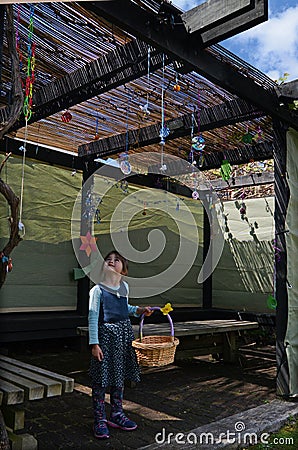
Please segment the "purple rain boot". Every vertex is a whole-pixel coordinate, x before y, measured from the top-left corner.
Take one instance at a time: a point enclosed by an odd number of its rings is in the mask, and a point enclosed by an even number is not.
[[[114,428],[120,428],[121,430],[130,431],[137,429],[137,424],[125,416],[122,406],[123,394],[124,389],[119,387],[111,386],[110,394],[111,404],[111,413],[110,420],[108,420],[108,425]]]
[[[98,385],[94,385],[92,388],[92,397],[94,417],[94,436],[99,439],[105,439],[109,438],[109,431],[107,425],[106,415],[105,408],[105,392],[106,388],[104,388]]]

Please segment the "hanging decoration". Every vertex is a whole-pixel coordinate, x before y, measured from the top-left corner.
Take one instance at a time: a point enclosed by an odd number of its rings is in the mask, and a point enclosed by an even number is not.
[[[249,132],[248,125],[246,128],[246,132],[242,137],[242,139],[241,139],[243,143],[247,144],[251,144],[253,142],[253,138],[254,138],[253,134]]]
[[[143,210],[142,215],[146,215],[147,214],[146,209],[147,204],[144,200],[143,205]]]
[[[173,90],[176,92],[180,92],[181,88],[181,86],[179,84],[178,79],[178,75],[176,71],[176,80],[174,86],[173,85]]]
[[[27,63],[26,80],[24,101],[23,110],[26,122],[27,123],[30,119],[32,115],[33,91],[33,84],[35,80],[35,48],[36,44],[32,40],[34,28],[34,5],[31,3],[30,8],[29,24],[28,28],[29,30],[28,37],[27,50],[28,48]]]
[[[222,162],[221,166],[220,171],[221,176],[224,181],[228,181],[229,180],[231,176],[232,170],[231,166],[228,160],[226,159],[225,158]]]
[[[2,259],[2,264],[6,266],[6,272],[8,273],[12,271],[13,267],[12,262],[12,258],[8,256],[6,256],[2,251],[0,254],[1,261]]]
[[[258,143],[260,143],[262,140],[263,133],[259,125],[257,129],[257,130],[253,138],[254,141]]]
[[[127,151],[123,152],[119,155],[119,160],[120,168],[123,174],[128,175],[131,173],[131,166],[129,162],[129,156]]]
[[[165,84],[165,58],[163,53],[162,79],[162,83],[161,100],[161,127],[159,137],[161,138],[160,142],[161,148],[161,166],[160,168],[161,172],[165,172],[167,170],[167,166],[164,162],[164,150],[165,140],[169,135],[170,131],[168,127],[165,124],[164,98]]]
[[[97,238],[92,236],[89,231],[88,231],[86,235],[84,236],[80,236],[81,241],[82,243],[79,249],[86,252],[87,256],[89,257],[92,251],[96,252],[97,251],[97,247],[96,242]]]
[[[200,113],[201,109],[200,102],[200,91],[198,88],[198,135],[194,137],[194,112],[192,115],[191,139],[191,151],[188,158],[189,162],[194,165],[198,166],[199,168],[203,167],[205,156],[204,157],[205,140],[200,132]]]
[[[99,135],[98,131],[99,129],[99,118],[97,113],[96,120],[96,127],[95,131],[94,140],[98,140],[100,136]]]
[[[67,110],[63,112],[61,116],[61,120],[65,123],[69,123],[70,122],[72,118],[72,113],[71,115],[70,111]]]
[[[101,198],[92,194],[91,189],[88,189],[88,190],[85,197],[84,204],[84,210],[82,216],[85,220],[89,221],[89,222],[95,218],[96,222],[100,223],[101,219],[100,216],[100,211],[99,206],[102,202]]]
[[[27,63],[26,76],[25,91],[23,107],[23,112],[25,119],[25,127],[24,142],[22,146],[20,147],[20,151],[23,151],[22,164],[22,170],[21,185],[19,219],[18,228],[20,233],[22,233],[22,238],[25,234],[25,227],[22,221],[23,205],[24,189],[25,169],[26,147],[27,143],[28,127],[28,122],[32,116],[33,96],[33,84],[35,80],[35,49],[36,45],[33,41],[34,23],[34,6],[32,3],[30,6],[29,21],[28,29],[29,31],[28,35],[27,50]],[[18,22],[20,22],[20,9],[18,9]],[[17,33],[17,46],[19,46],[19,41],[18,30]]]
[[[131,166],[129,160],[129,156],[128,152],[129,148],[129,106],[131,99],[131,97],[128,101],[126,112],[126,125],[125,146],[125,151],[120,154],[119,157],[119,161],[120,169],[123,174],[128,175],[131,173]]]
[[[147,96],[146,103],[143,105],[139,105],[139,107],[142,113],[143,119],[147,119],[150,114],[149,106],[149,102],[150,82],[150,71],[151,53],[150,46],[148,47],[147,60]]]
[[[116,183],[116,187],[121,189],[124,194],[127,194],[128,192],[128,184],[127,180],[119,180],[121,181]]]
[[[20,41],[21,40],[19,34],[20,15],[21,11],[21,6],[22,5],[18,4],[17,9],[17,13],[16,32],[16,48],[19,59],[20,74],[22,72],[23,62],[23,55],[21,50]],[[22,87],[24,87],[23,85],[23,81],[22,83]]]

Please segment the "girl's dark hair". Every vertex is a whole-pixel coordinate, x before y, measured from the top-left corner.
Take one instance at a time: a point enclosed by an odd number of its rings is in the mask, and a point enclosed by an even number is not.
[[[128,263],[127,259],[123,257],[120,253],[115,250],[113,250],[109,252],[104,259],[105,262],[111,255],[114,255],[119,258],[122,263],[123,267],[122,271],[122,275],[124,275],[124,276],[128,274]]]

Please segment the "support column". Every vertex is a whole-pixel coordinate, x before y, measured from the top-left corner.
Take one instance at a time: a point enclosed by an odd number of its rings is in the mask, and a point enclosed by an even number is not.
[[[287,258],[285,236],[285,227],[286,215],[289,198],[289,191],[286,176],[286,129],[284,125],[276,121],[274,123],[274,146],[273,150],[274,160],[275,192],[275,210],[274,214],[275,224],[275,247],[279,249],[275,254],[275,298],[277,302],[276,315],[276,348],[277,370],[277,395],[286,396],[289,394],[289,374],[287,356],[284,342],[287,328],[288,308],[287,283]]]

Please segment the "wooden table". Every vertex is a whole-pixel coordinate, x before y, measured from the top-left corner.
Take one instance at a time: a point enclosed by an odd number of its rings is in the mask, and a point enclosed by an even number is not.
[[[237,343],[239,335],[247,330],[257,329],[259,326],[257,322],[234,320],[206,320],[202,321],[194,321],[178,322],[174,323],[175,335],[180,342],[177,348],[175,358],[178,360],[190,358],[194,356],[199,356],[211,354],[216,355],[221,358],[226,362],[235,362],[237,359],[238,345]],[[149,324],[144,323],[143,330],[143,335],[170,335],[170,327],[168,323],[153,324]],[[77,327],[77,333],[81,336],[88,336],[88,327]],[[134,334],[137,338],[139,329],[138,325],[133,325]]]
[[[36,439],[32,436],[26,433],[20,434],[14,434],[15,431],[20,432],[24,429],[25,415],[25,411],[23,405],[25,401],[31,401],[49,397],[57,396],[72,392],[74,387],[74,379],[16,360],[0,354],[0,402],[1,408],[8,431],[11,447],[20,449],[27,448],[31,450],[37,449],[38,445]]]

